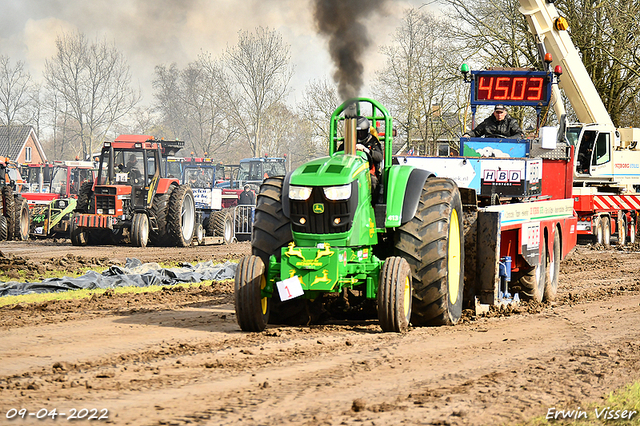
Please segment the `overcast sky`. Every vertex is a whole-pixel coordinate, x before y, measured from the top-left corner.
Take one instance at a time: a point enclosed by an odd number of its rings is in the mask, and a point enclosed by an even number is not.
[[[201,52],[209,52],[215,57],[219,56],[227,46],[236,44],[239,30],[253,31],[258,25],[276,29],[291,48],[291,60],[295,68],[290,101],[300,100],[306,83],[311,80],[331,77],[333,68],[327,52],[325,40],[318,35],[313,21],[311,0],[2,0],[2,12],[0,16],[0,54],[10,56],[13,65],[18,60],[23,60],[35,80],[41,80],[45,60],[55,55],[55,37],[63,32],[79,31],[87,35],[90,40],[107,38],[127,57],[135,84],[139,84],[143,92],[143,103],[152,103],[151,82],[155,65],[176,62],[181,69]],[[372,37],[374,42],[365,64],[365,86],[371,82],[375,69],[383,64],[384,58],[377,53],[379,46],[389,44],[406,8],[419,7],[431,0],[387,0],[384,14],[371,22],[368,28],[375,33]],[[362,95],[368,95],[366,86]]]

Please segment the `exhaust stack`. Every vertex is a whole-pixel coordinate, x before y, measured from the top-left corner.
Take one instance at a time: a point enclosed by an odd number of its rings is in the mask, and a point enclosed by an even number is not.
[[[345,123],[344,150],[345,154],[350,155],[355,155],[356,153],[357,129],[356,131],[357,123],[357,117],[356,104],[352,103],[345,111]]]

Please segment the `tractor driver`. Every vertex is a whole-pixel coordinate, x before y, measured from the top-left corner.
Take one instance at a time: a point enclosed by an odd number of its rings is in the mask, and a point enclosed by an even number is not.
[[[483,136],[487,137],[504,138],[515,138],[520,139],[524,138],[524,134],[516,119],[507,114],[506,106],[499,104],[495,106],[493,114],[487,118],[474,129],[462,135],[465,137],[479,137]]]
[[[356,125],[357,139],[356,150],[366,152],[371,167],[370,170],[371,176],[372,194],[376,194],[381,175],[380,165],[384,157],[381,145],[377,137],[372,134],[369,120],[362,116],[358,116]],[[338,147],[338,151],[344,150],[344,142]],[[374,201],[376,198],[374,195]]]
[[[137,183],[141,177],[141,173],[137,165],[138,161],[136,154],[130,154],[127,163],[125,167],[125,172],[129,174],[131,182]]]

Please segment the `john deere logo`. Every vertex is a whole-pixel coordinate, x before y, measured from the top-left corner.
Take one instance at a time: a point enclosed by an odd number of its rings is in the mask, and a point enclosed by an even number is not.
[[[313,205],[313,212],[317,214],[320,214],[324,212],[324,205],[321,203],[317,203]]]

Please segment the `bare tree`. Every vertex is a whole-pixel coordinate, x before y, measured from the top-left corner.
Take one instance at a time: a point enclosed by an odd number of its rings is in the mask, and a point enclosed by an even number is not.
[[[384,68],[377,72],[374,90],[376,96],[390,111],[396,120],[399,136],[404,137],[407,148],[412,147],[425,154],[434,154],[436,149],[436,141],[441,138],[452,139],[452,133],[460,134],[460,123],[455,115],[451,116],[451,112],[462,109],[459,93],[464,90],[459,76],[456,72],[459,65],[453,61],[460,57],[454,49],[447,35],[447,24],[429,13],[416,9],[408,9],[405,13],[402,24],[396,31],[392,45],[382,47],[381,51],[387,57]]]
[[[66,115],[76,123],[77,135],[81,142],[83,158],[93,152],[94,142],[103,140],[114,124],[131,112],[140,99],[140,93],[131,87],[131,76],[129,67],[123,55],[113,46],[104,41],[89,42],[82,33],[60,35],[56,40],[57,54],[45,63],[44,79],[50,90],[61,95],[69,109],[59,112]]]
[[[254,34],[242,30],[239,34],[239,41],[235,46],[227,48],[223,56],[224,63],[231,79],[220,82],[226,97],[232,100],[230,104],[230,111],[237,126],[247,141],[254,156],[259,154],[264,140],[270,136],[263,133],[263,124],[266,112],[271,106],[284,100],[294,70],[290,64],[290,51],[289,46],[283,43],[282,38],[276,31],[272,31],[267,28],[258,27]]]
[[[27,110],[30,102],[31,78],[29,74],[25,71],[23,62],[19,61],[12,67],[8,56],[0,55],[0,124],[6,126],[10,130],[6,133],[11,136],[10,129],[12,125],[21,124],[28,114]],[[10,145],[19,142],[9,140]]]
[[[306,120],[310,125],[312,129],[312,137],[316,145],[323,147],[325,152],[328,152],[330,119],[333,112],[340,104],[337,86],[332,82],[327,79],[321,80],[314,80],[306,85],[302,102],[296,107],[302,119]]]
[[[155,104],[155,109],[160,115],[160,120],[163,124],[163,132],[155,136],[162,137],[166,137],[170,139],[182,138],[185,133],[184,124],[184,120],[186,112],[182,103],[180,93],[180,72],[176,63],[172,63],[168,67],[164,65],[159,65],[155,67],[155,75],[152,84],[154,90]]]
[[[558,11],[569,20],[572,41],[581,54],[581,58],[613,121],[619,125],[630,125],[628,110],[633,107],[640,93],[640,39],[637,35],[637,22],[629,17],[640,15],[640,2],[624,0],[565,0],[556,4]],[[518,12],[519,0],[439,0],[450,7],[447,14],[459,24],[453,27],[456,40],[466,47],[465,55],[474,66],[534,67],[541,69],[536,43],[523,16]],[[519,112],[519,118],[526,121],[525,113]]]

